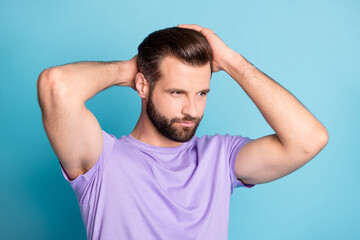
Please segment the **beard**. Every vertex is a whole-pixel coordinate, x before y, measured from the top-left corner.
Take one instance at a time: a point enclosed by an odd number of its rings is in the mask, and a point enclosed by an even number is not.
[[[177,142],[186,142],[192,139],[203,116],[201,118],[197,118],[188,116],[182,119],[176,118],[169,119],[164,115],[160,113],[152,101],[152,95],[150,90],[148,101],[146,107],[146,111],[149,118],[155,127],[162,135],[171,140]],[[195,123],[189,127],[176,124],[178,122],[183,122],[186,121],[191,121]]]

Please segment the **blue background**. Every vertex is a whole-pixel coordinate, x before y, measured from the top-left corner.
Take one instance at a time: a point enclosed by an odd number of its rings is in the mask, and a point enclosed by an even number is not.
[[[360,91],[359,55],[360,51],[360,5],[358,1],[160,1],[69,1],[35,1],[1,0],[0,5],[0,64],[1,76],[0,99],[1,106],[0,117],[1,128],[0,151],[0,239],[86,239],[86,234],[74,192],[63,178],[58,161],[45,134],[37,101],[36,81],[41,71],[49,67],[77,61],[95,61],[128,60],[137,53],[137,46],[150,32],[179,24],[196,24],[213,29],[229,47],[238,52],[297,97],[327,128],[329,135],[328,145],[314,159],[293,173],[275,181],[258,185],[251,189],[236,188],[231,198],[229,239],[360,239],[359,225],[360,221],[359,155]],[[235,81],[225,72],[214,73],[204,117],[196,135],[220,133],[247,136],[254,139],[274,133],[252,101]],[[139,116],[141,103],[137,93],[129,88],[116,86],[101,92],[87,102],[86,106],[94,113],[103,129],[119,137],[132,131]]]

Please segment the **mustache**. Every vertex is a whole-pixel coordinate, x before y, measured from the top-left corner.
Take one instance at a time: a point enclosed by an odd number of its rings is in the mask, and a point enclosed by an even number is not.
[[[172,119],[172,123],[179,122],[186,122],[184,121],[189,122],[191,121],[192,122],[197,122],[201,120],[201,118],[186,117],[182,119],[174,118],[176,119]]]

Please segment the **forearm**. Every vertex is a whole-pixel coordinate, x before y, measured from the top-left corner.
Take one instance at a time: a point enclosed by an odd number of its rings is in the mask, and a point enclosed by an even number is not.
[[[327,137],[327,132],[324,126],[296,99],[293,95],[272,79],[260,71],[239,54],[234,52],[233,58],[225,64],[224,69],[242,88],[256,105],[268,123],[276,133],[282,145],[293,150],[301,150],[306,152],[310,152],[321,149]]]
[[[54,90],[62,93],[51,95],[60,95],[72,103],[84,103],[99,92],[114,85],[122,85],[126,86],[133,77],[135,76],[137,69],[130,64],[129,61],[114,61],[110,62],[80,62],[62,65],[46,69],[40,78],[44,78],[48,85],[55,85],[58,90]]]

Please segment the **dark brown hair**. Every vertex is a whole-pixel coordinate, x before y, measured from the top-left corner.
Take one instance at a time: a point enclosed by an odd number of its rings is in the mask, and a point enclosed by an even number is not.
[[[203,66],[208,63],[211,65],[212,58],[212,54],[210,46],[204,35],[195,30],[176,27],[170,27],[153,32],[146,37],[138,47],[137,63],[139,72],[141,72],[151,85],[150,91],[153,89],[154,85],[161,77],[161,73],[159,67],[161,62],[165,56],[172,55],[184,63],[193,66]],[[211,74],[213,72],[211,67]]]

